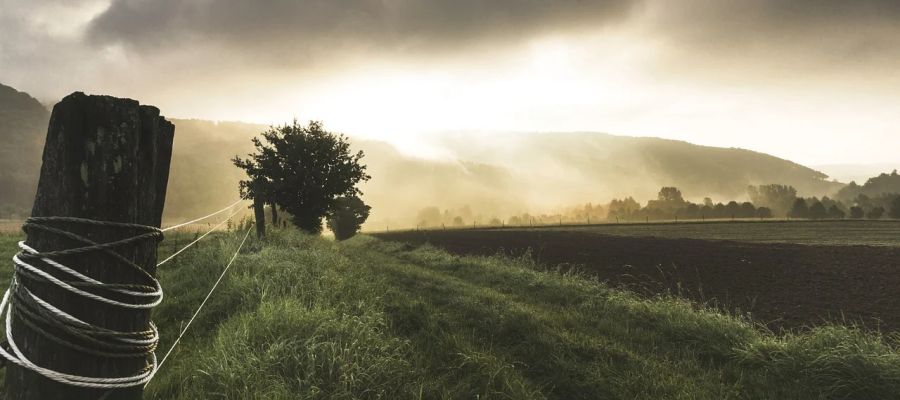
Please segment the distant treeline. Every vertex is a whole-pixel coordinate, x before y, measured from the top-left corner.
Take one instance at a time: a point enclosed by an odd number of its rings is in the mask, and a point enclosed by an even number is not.
[[[900,193],[884,194],[873,197],[862,194],[847,202],[825,196],[821,198],[814,197],[804,198],[797,195],[796,189],[786,185],[772,184],[748,187],[748,197],[752,200],[743,202],[714,203],[710,198],[705,198],[701,205],[684,200],[679,190],[671,186],[661,189],[657,200],[651,200],[645,207],[641,207],[633,198],[619,199],[613,200],[609,206],[608,219],[626,220],[721,219],[775,218],[828,219],[860,218],[879,219],[886,217],[900,219]]]
[[[836,198],[800,197],[793,186],[776,184],[749,186],[747,192],[750,201],[715,202],[708,196],[700,204],[685,200],[681,191],[675,187],[663,187],[655,200],[650,200],[644,207],[632,197],[613,200],[605,204],[587,204],[569,207],[558,212],[537,214],[517,213],[506,217],[478,214],[469,205],[456,209],[441,209],[434,206],[421,209],[416,216],[417,226],[423,228],[440,227],[491,226],[511,225],[516,226],[583,223],[720,219],[758,219],[781,218],[810,219],[881,219],[885,218],[900,219],[900,192],[865,195],[878,187],[891,188],[900,187],[900,175],[895,172],[870,179],[863,187],[853,183],[837,194]]]

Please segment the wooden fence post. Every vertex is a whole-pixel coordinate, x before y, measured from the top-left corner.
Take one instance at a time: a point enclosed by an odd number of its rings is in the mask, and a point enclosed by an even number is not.
[[[53,108],[43,154],[43,161],[32,217],[70,217],[159,227],[166,195],[174,128],[155,107],[139,105],[138,101],[104,96],[90,96],[77,92],[64,98]],[[147,360],[140,358],[108,358],[77,351],[53,341],[21,322],[22,317],[13,311],[12,333],[22,353],[36,365],[69,374],[94,377],[116,377],[133,375],[147,367]],[[149,329],[150,309],[127,310],[76,295],[57,286],[22,275],[18,280],[36,295],[75,317],[91,324],[119,331],[140,331]],[[115,390],[75,387],[53,381],[27,369],[8,363],[5,377],[7,398],[27,400],[96,399],[104,395],[109,399],[141,399],[143,386]],[[121,266],[118,261],[102,253],[86,253],[75,256],[66,256],[64,262],[70,268],[103,282],[129,283],[140,282],[139,272]],[[113,242],[139,234],[138,230],[119,227],[94,226],[72,223],[53,223],[68,231],[99,243]],[[148,241],[135,245],[123,246],[114,250],[155,276],[158,242]],[[26,229],[28,245],[42,252],[61,250],[84,245],[43,230]],[[33,266],[46,271],[47,264],[35,260]]]

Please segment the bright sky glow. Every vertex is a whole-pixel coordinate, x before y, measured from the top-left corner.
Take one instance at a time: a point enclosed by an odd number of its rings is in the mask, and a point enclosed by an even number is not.
[[[330,53],[319,45],[300,48],[299,61],[266,64],[261,58],[282,56],[217,40],[214,34],[185,33],[180,39],[148,44],[96,43],[88,29],[108,8],[109,0],[51,1],[0,0],[0,37],[0,82],[28,91],[49,103],[74,90],[132,97],[157,105],[172,117],[232,120],[277,124],[296,118],[323,120],[328,127],[354,136],[392,141],[404,150],[438,158],[442,151],[429,145],[429,133],[449,131],[594,131],[625,135],[665,137],[706,145],[749,148],[810,165],[856,163],[897,162],[896,148],[900,148],[900,77],[885,60],[892,54],[845,58],[813,39],[798,40],[792,47],[781,47],[775,32],[754,42],[742,38],[740,50],[715,43],[715,18],[698,24],[707,42],[693,40],[695,20],[683,18],[665,2],[649,1],[620,22],[595,29],[546,29],[539,34],[470,38],[462,45],[439,50],[387,50],[358,38],[348,39],[347,47]],[[799,23],[784,29],[774,13],[771,22],[758,15],[747,23],[808,34],[818,32]],[[869,27],[859,42],[845,37],[835,43],[845,47],[893,36]],[[182,31],[171,27],[163,31],[176,35]]]

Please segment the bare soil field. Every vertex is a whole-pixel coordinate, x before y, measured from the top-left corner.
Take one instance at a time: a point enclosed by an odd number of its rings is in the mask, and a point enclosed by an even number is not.
[[[900,246],[900,221],[896,220],[748,220],[730,221],[722,220],[704,221],[606,224],[555,226],[549,225],[536,228],[547,230],[577,230],[583,233],[638,237],[685,238],[715,240],[732,240],[745,242],[826,245]],[[526,228],[510,227],[509,229],[528,229]]]
[[[821,324],[826,321],[861,325],[868,329],[896,332],[900,327],[900,247],[880,245],[836,245],[747,242],[685,238],[611,235],[589,230],[556,228],[552,229],[502,229],[392,232],[373,234],[380,238],[417,244],[430,243],[455,253],[489,255],[500,253],[518,255],[530,251],[534,258],[548,267],[577,268],[612,284],[646,295],[674,294],[740,314],[750,313],[753,319],[773,329],[800,329]]]

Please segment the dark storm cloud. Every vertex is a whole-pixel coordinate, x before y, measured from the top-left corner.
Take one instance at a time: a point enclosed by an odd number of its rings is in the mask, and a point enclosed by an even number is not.
[[[188,78],[223,79],[245,73],[262,73],[267,68],[307,66],[341,69],[335,59],[343,56],[351,64],[377,59],[428,57],[438,53],[460,61],[460,66],[483,55],[472,50],[502,53],[542,33],[575,34],[600,31],[621,33],[640,48],[642,40],[652,44],[654,53],[634,69],[703,81],[720,72],[741,78],[756,72],[773,81],[792,79],[811,70],[850,76],[868,75],[873,80],[900,80],[894,70],[900,59],[900,0],[259,0],[0,0],[0,81],[20,83],[48,96],[67,81],[82,85],[104,81],[112,85],[117,79],[110,71],[147,73],[146,82],[163,75],[168,83],[176,73]],[[599,46],[591,59],[601,62],[609,57]],[[88,14],[60,15],[60,9],[73,11],[90,9]],[[72,26],[59,33],[59,25]]]
[[[663,40],[686,57],[700,51],[699,56],[723,57],[768,54],[794,58],[837,57],[891,59],[897,53],[900,0],[890,0],[481,0],[282,0],[260,1],[230,0],[113,0],[109,8],[90,23],[87,37],[95,44],[122,44],[141,53],[153,54],[160,48],[190,48],[194,46],[222,46],[250,59],[267,53],[290,63],[297,57],[319,56],[334,52],[363,48],[378,52],[419,54],[474,45],[508,44],[546,32],[576,32],[610,26],[627,27],[629,23],[648,15],[649,34]]]
[[[900,30],[900,1],[892,0],[687,0],[667,2],[658,1],[659,9],[652,24],[655,31],[675,45],[710,52],[712,56],[745,52],[755,56],[767,54],[792,58],[841,57],[886,59],[897,56]]]
[[[628,14],[633,0],[429,0],[278,0],[261,2],[240,0],[164,0],[158,1],[114,0],[108,10],[93,20],[88,36],[98,43],[122,43],[142,51],[162,46],[188,45],[193,41],[207,43],[223,43],[248,49],[289,49],[340,46],[366,46],[388,50],[417,50],[464,45],[476,41],[482,43],[497,39],[527,36],[547,30],[594,28],[609,21],[622,19]]]

